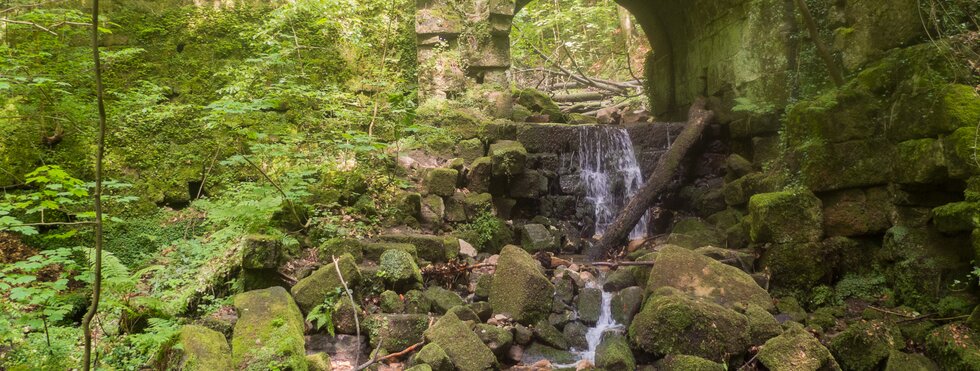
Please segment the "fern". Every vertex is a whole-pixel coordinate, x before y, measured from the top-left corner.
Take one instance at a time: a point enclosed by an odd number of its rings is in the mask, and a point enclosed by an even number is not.
[[[324,302],[318,305],[311,310],[306,319],[311,323],[316,330],[325,329],[331,336],[335,336],[335,329],[332,318],[333,316],[336,303],[341,294],[341,289],[337,288],[332,292],[330,292],[324,300]]]

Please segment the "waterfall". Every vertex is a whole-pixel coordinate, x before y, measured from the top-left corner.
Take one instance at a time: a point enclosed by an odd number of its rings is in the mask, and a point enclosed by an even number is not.
[[[586,360],[593,364],[595,363],[596,350],[602,339],[604,332],[615,330],[620,330],[622,326],[613,319],[611,312],[611,301],[614,294],[613,293],[602,291],[602,297],[600,315],[599,319],[595,326],[589,328],[586,334],[588,348],[577,352],[580,360]]]
[[[585,190],[585,200],[593,205],[595,210],[595,235],[602,235],[631,197],[637,193],[643,182],[642,174],[635,155],[631,139],[624,128],[603,126],[583,126],[579,132],[580,138],[578,156],[580,179]],[[630,240],[646,237],[649,216],[645,213],[642,218],[629,235]]]

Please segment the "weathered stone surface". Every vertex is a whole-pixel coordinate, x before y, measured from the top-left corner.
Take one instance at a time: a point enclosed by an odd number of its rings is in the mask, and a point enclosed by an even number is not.
[[[646,288],[647,292],[654,292],[663,287],[674,288],[694,297],[703,298],[725,305],[744,304],[754,304],[768,310],[773,308],[772,299],[766,290],[760,287],[751,276],[739,269],[719,262],[690,250],[668,245],[657,254],[655,262],[656,269],[651,270]]]
[[[421,221],[428,225],[438,225],[442,224],[444,219],[446,210],[444,201],[442,197],[437,195],[428,195],[422,199]]]
[[[946,179],[948,173],[943,149],[942,141],[931,138],[925,138],[902,142],[897,145],[897,160],[895,166],[895,178],[899,183],[922,184],[936,183]]]
[[[160,365],[169,370],[171,368],[192,371],[208,371],[233,369],[231,354],[231,349],[223,334],[205,327],[196,325],[185,325],[181,328],[174,347],[164,353],[166,365]]]
[[[705,246],[722,246],[723,238],[717,230],[698,218],[687,218],[681,220],[675,224],[668,238],[667,243],[691,249],[699,248]]]
[[[343,285],[340,278],[337,273],[337,268],[333,262],[322,267],[309,276],[301,280],[291,288],[291,292],[296,302],[304,312],[308,312],[314,307],[323,303],[326,297],[338,289],[342,289]],[[352,256],[346,254],[338,258],[339,267],[344,280],[350,285],[356,285],[360,280],[360,273]]]
[[[800,170],[804,180],[804,184],[814,192],[818,192],[887,184],[893,177],[894,160],[897,156],[895,145],[883,139],[870,139],[828,144],[822,143],[798,147],[793,150],[793,155],[801,159],[801,166]]]
[[[973,252],[969,250],[966,236],[945,236],[930,228],[912,228],[901,226],[895,226],[886,231],[882,247],[876,254],[879,260],[886,263],[885,278],[891,283],[898,302],[912,307],[924,312],[934,310],[951,282],[951,277],[962,274],[970,269],[969,261]],[[960,246],[959,250],[950,247]]]
[[[925,346],[927,355],[938,363],[944,370],[975,370],[980,369],[980,334],[961,323],[952,323],[936,329],[927,336]]]
[[[432,371],[453,371],[454,367],[452,361],[442,347],[435,343],[429,343],[421,348],[414,358],[415,363],[427,365],[431,368]]]
[[[481,319],[473,309],[464,304],[455,306],[446,311],[447,315],[451,314],[454,315],[462,321],[466,322],[468,321],[474,323],[481,323]]]
[[[407,313],[424,314],[428,313],[431,308],[431,303],[424,293],[418,290],[410,290],[404,294],[405,304],[405,310]]]
[[[828,277],[834,267],[830,264],[828,256],[820,243],[785,243],[783,244],[769,244],[763,255],[761,261],[762,266],[770,272],[773,288],[795,289],[812,288]]]
[[[508,196],[515,198],[537,198],[548,193],[548,178],[542,172],[535,170],[527,170],[510,178],[510,183],[508,187]]]
[[[554,287],[541,271],[538,262],[529,254],[517,246],[509,245],[502,249],[493,278],[492,286],[489,300],[493,308],[494,314],[507,314],[516,321],[523,324],[530,324],[546,318],[552,307]]]
[[[880,233],[891,226],[890,217],[894,211],[894,207],[890,202],[890,193],[884,188],[873,188],[864,190],[860,189],[846,190],[834,192],[822,197],[823,211],[823,223],[827,236],[854,236]]]
[[[392,249],[384,252],[380,257],[378,273],[381,273],[386,286],[397,291],[402,292],[415,288],[421,288],[422,284],[422,277],[421,272],[412,255],[405,251]]]
[[[510,330],[487,324],[477,324],[473,330],[484,344],[498,357],[504,357],[513,343],[513,336]]]
[[[779,187],[779,182],[777,178],[760,172],[754,172],[735,180],[727,183],[723,186],[722,192],[726,203],[733,206],[742,205],[748,202],[750,197],[756,194],[776,191]]]
[[[395,352],[400,351],[418,342],[422,341],[424,332],[429,326],[428,316],[424,314],[375,314],[368,317],[365,322],[365,326],[369,331],[369,337],[371,348],[379,348],[389,352]]]
[[[542,319],[535,323],[532,328],[535,338],[542,343],[550,347],[563,350],[568,350],[570,347],[562,332],[560,331],[547,320]]]
[[[748,321],[744,315],[705,300],[692,299],[681,293],[664,290],[664,295],[655,294],[648,299],[640,313],[635,316],[629,328],[629,339],[634,346],[654,355],[683,354],[693,355],[717,361],[726,361],[728,356],[743,352],[750,344],[748,329]]]
[[[640,311],[643,301],[643,289],[637,286],[633,286],[622,290],[615,294],[611,300],[610,304],[611,314],[614,320],[628,328],[632,322],[633,318]]]
[[[748,320],[750,337],[752,344],[756,345],[760,345],[772,338],[781,334],[782,330],[779,323],[771,313],[765,309],[755,304],[749,304],[745,310],[745,314]]]
[[[304,318],[296,304],[285,289],[279,286],[266,289],[250,291],[234,296],[234,305],[238,315],[231,342],[232,352],[232,362],[236,369],[249,370],[261,370],[273,364],[286,368],[301,370],[307,369],[305,355]]]
[[[414,245],[416,249],[418,257],[431,262],[445,262],[457,256],[458,252],[458,243],[452,236],[439,236],[419,234],[406,233],[404,234],[387,234],[378,236],[379,241],[408,244]]]
[[[437,313],[442,314],[454,307],[464,305],[465,303],[461,297],[456,293],[437,286],[427,288],[424,292],[424,296],[432,305],[431,310]]]
[[[940,369],[932,360],[920,354],[911,354],[898,351],[892,351],[884,368],[885,371],[939,371]]]
[[[732,154],[726,159],[725,168],[728,179],[736,179],[746,175],[753,171],[753,164],[743,157],[737,154]]]
[[[472,139],[462,140],[456,145],[456,152],[458,156],[464,160],[468,165],[478,158],[485,156],[486,152],[483,143],[477,137]]]
[[[556,103],[548,96],[543,92],[536,90],[532,88],[528,88],[514,92],[514,102],[526,108],[536,115],[547,115],[550,122],[564,122],[564,115]]]
[[[521,229],[521,235],[522,247],[526,250],[533,253],[541,251],[556,251],[558,246],[554,237],[548,229],[544,225],[538,224],[525,224]]]
[[[851,325],[831,340],[829,348],[835,358],[843,368],[850,370],[875,370],[880,363],[887,359],[893,350],[905,347],[904,339],[898,329],[889,324],[882,321],[862,321]]]
[[[358,323],[363,327],[363,323],[360,323],[360,317],[355,320],[355,315],[360,316],[361,309],[359,304],[353,303],[349,298],[342,296],[334,306],[332,318],[336,334],[343,334],[354,335],[358,333]]]
[[[606,333],[603,337],[596,349],[595,358],[595,365],[601,369],[612,370],[636,370],[636,362],[628,343],[625,337],[616,333]]]
[[[473,219],[484,213],[491,211],[493,206],[492,203],[492,195],[488,193],[477,193],[475,194],[471,194],[465,197],[464,202],[464,208],[468,219]]]
[[[496,358],[490,350],[468,326],[454,315],[444,315],[424,333],[425,339],[432,343],[439,345],[449,357],[457,370],[466,371],[484,371],[496,368]]]
[[[482,193],[489,192],[492,174],[492,161],[490,157],[479,157],[470,164],[469,171],[467,174],[467,189],[474,193]]]
[[[728,369],[722,364],[699,357],[687,355],[678,355],[669,355],[657,361],[654,365],[655,369],[660,370],[671,370],[682,371],[686,370],[709,371],[722,371]]]
[[[268,235],[248,235],[242,242],[242,267],[248,269],[272,269],[276,268],[285,260],[286,256],[283,246],[279,239]]]
[[[445,219],[449,222],[456,223],[464,222],[468,220],[467,214],[465,209],[464,200],[465,196],[461,193],[457,192],[453,197],[444,198],[446,209]]]
[[[603,291],[608,292],[617,292],[628,287],[635,286],[636,284],[634,276],[632,275],[630,271],[623,269],[618,269],[608,273],[603,284]]]
[[[579,350],[588,349],[587,333],[589,328],[579,322],[572,322],[565,325],[563,329],[563,335],[572,349]]]
[[[591,326],[596,324],[599,320],[602,303],[602,290],[597,288],[584,288],[580,290],[576,300],[576,307],[579,318],[583,323]]]
[[[527,155],[527,151],[521,142],[504,140],[495,143],[490,146],[489,154],[491,159],[493,175],[504,176],[512,176],[520,174],[524,172]]]
[[[444,197],[451,197],[455,192],[459,174],[458,170],[443,168],[438,168],[427,171],[425,179],[425,186],[428,193]]]
[[[781,335],[767,341],[760,350],[757,356],[760,362],[770,370],[775,371],[818,370],[842,370],[828,349],[799,325],[794,325]]]
[[[802,242],[812,242],[819,241],[823,234],[823,218],[821,201],[810,192],[805,191],[788,191],[758,194],[751,197],[749,203],[749,215],[750,237],[753,242],[774,242],[779,243]]]

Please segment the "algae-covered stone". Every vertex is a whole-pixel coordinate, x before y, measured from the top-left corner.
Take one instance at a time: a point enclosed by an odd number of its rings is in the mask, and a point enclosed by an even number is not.
[[[441,347],[449,357],[457,370],[464,371],[482,371],[496,369],[496,358],[490,350],[468,326],[454,315],[444,315],[424,333],[425,339]]]
[[[588,325],[594,325],[598,322],[600,315],[602,303],[602,290],[595,288],[584,288],[579,291],[579,294],[576,299],[576,307],[579,318],[582,322]]]
[[[961,323],[953,323],[936,329],[927,336],[925,346],[927,355],[945,370],[980,370],[980,334]]]
[[[422,277],[421,272],[414,259],[409,253],[402,250],[391,249],[384,252],[380,257],[378,274],[380,274],[387,287],[403,292],[415,288],[420,288],[422,285]]]
[[[565,117],[561,110],[558,106],[548,95],[541,91],[531,88],[514,91],[514,102],[530,110],[533,114],[544,115],[548,116],[550,122],[560,123],[565,122]]]
[[[752,241],[761,243],[768,242],[784,243],[799,242],[812,242],[819,241],[823,232],[822,202],[808,190],[787,191],[758,194],[751,197],[749,203],[749,215],[750,237]]]
[[[360,280],[360,273],[356,265],[353,256],[346,254],[338,258],[337,264],[331,263],[322,267],[307,277],[301,280],[290,289],[296,302],[304,312],[308,312],[316,306],[322,304],[327,297],[338,290],[341,290],[343,286],[341,279],[338,275],[337,265],[339,270],[347,284],[351,286],[356,285]]]
[[[933,223],[939,231],[946,233],[953,233],[971,231],[975,228],[980,217],[980,203],[972,202],[957,202],[948,204],[932,209]]]
[[[839,143],[830,143],[811,141],[801,146],[792,148],[789,157],[800,159],[800,171],[805,185],[814,192],[818,192],[888,184],[893,178],[893,170],[897,157],[895,145],[884,138],[874,137],[870,139],[855,140]]]
[[[772,314],[763,308],[753,304],[749,304],[745,311],[745,314],[748,320],[749,333],[752,344],[759,345],[774,337],[779,335],[782,331],[779,323]]]
[[[428,225],[438,225],[442,224],[445,216],[446,206],[443,197],[432,194],[434,195],[429,195],[423,198],[422,202],[421,219],[422,222]]]
[[[485,151],[483,143],[477,138],[462,140],[457,145],[456,150],[458,156],[468,163],[470,163],[474,160],[485,155]]]
[[[493,308],[494,314],[506,314],[521,324],[530,324],[546,317],[551,312],[553,299],[554,287],[541,271],[538,262],[527,252],[516,246],[508,245],[503,248],[498,260],[496,270],[494,274],[489,300]]]
[[[279,286],[266,289],[250,291],[234,296],[234,306],[238,314],[232,338],[232,359],[236,369],[243,370],[264,370],[273,365],[287,369],[306,370],[304,329],[305,325],[304,318],[296,304],[285,289]],[[352,265],[353,259],[348,257]]]
[[[469,171],[467,174],[467,188],[470,192],[477,193],[484,193],[489,192],[492,174],[492,161],[490,157],[479,157],[470,164]]]
[[[283,245],[279,239],[273,236],[265,235],[248,235],[242,242],[242,267],[248,269],[271,269],[278,268],[281,262],[285,260],[286,256]]]
[[[526,348],[525,347],[522,359],[522,363],[527,364],[533,364],[542,360],[547,360],[552,364],[565,365],[574,363],[579,359],[576,355],[568,350],[564,350],[551,347],[538,342],[534,342]]]
[[[700,357],[688,355],[674,354],[676,355],[669,355],[657,361],[654,365],[656,370],[675,371],[723,371],[728,369],[723,364],[711,361]]]
[[[920,354],[911,354],[893,350],[890,354],[884,369],[886,371],[939,371],[940,369],[935,363],[926,357]]]
[[[318,352],[318,353],[307,355],[306,358],[309,371],[331,371],[332,369],[331,361],[329,355],[323,352]],[[216,368],[211,370],[217,370]]]
[[[636,362],[628,343],[624,336],[614,333],[608,333],[603,336],[601,341],[597,347],[595,352],[595,365],[601,369],[612,370],[624,370],[631,371],[636,369]]]
[[[160,365],[164,368],[196,371],[233,370],[231,354],[231,349],[223,334],[205,327],[196,325],[184,325],[181,329],[174,346],[165,352],[165,365]]]
[[[493,175],[501,175],[512,176],[523,173],[525,169],[525,164],[527,157],[527,151],[520,142],[504,140],[506,141],[499,141],[491,145],[489,153],[491,159]]]
[[[513,342],[513,335],[510,330],[487,324],[477,324],[473,330],[485,345],[498,357],[503,357],[509,350]]]
[[[610,304],[611,316],[616,322],[625,326],[629,327],[634,317],[641,308],[643,300],[643,288],[636,286],[632,286],[617,292],[612,298]]]
[[[752,195],[761,193],[772,192],[778,190],[780,181],[776,177],[760,172],[751,173],[736,180],[727,183],[723,186],[722,193],[726,203],[733,206],[746,204]]]
[[[416,249],[418,257],[425,260],[433,262],[445,262],[457,256],[459,250],[458,242],[449,236],[439,236],[409,233],[402,234],[385,234],[378,237],[378,240],[388,242],[412,244]]]
[[[431,308],[431,304],[422,291],[416,290],[410,290],[404,294],[405,309],[406,313],[410,313],[423,314],[428,313]]]
[[[829,348],[836,359],[843,368],[850,370],[875,370],[893,351],[905,347],[904,340],[898,329],[882,321],[863,321],[851,325],[845,330],[831,340]]]
[[[426,174],[425,181],[426,190],[430,194],[445,197],[451,197],[455,191],[459,173],[456,169],[436,168],[436,169],[432,169]]]
[[[535,323],[532,328],[535,338],[547,346],[563,350],[568,350],[570,347],[568,341],[564,338],[564,334],[552,325],[548,320],[542,319]]]
[[[793,325],[781,335],[767,341],[758,352],[757,358],[764,366],[773,371],[824,370],[842,370],[828,349],[800,325]]]
[[[429,366],[432,371],[453,371],[453,365],[451,360],[442,347],[435,343],[429,343],[421,348],[415,356],[414,361]]]
[[[365,243],[363,246],[364,257],[369,260],[374,261],[380,261],[381,256],[386,252],[392,250],[399,250],[407,253],[415,259],[418,257],[418,251],[415,245],[407,243],[384,242],[382,243]]]
[[[423,314],[376,314],[368,317],[365,322],[365,326],[369,331],[369,337],[371,348],[378,348],[381,341],[380,348],[388,352],[396,352],[405,349],[414,344],[423,340],[423,333],[428,327],[429,319],[427,315]]]
[[[383,313],[400,313],[405,310],[405,306],[399,294],[391,290],[387,290],[382,292],[379,299],[379,306]]]
[[[653,292],[662,287],[672,287],[695,297],[708,299],[721,304],[727,305],[739,303],[744,304],[754,304],[768,310],[773,308],[772,300],[767,291],[759,286],[751,276],[739,269],[719,262],[690,250],[681,247],[666,245],[656,256],[655,265],[656,269],[651,270],[646,288],[647,292]]]
[[[465,303],[461,297],[456,293],[441,287],[434,286],[427,288],[424,292],[424,296],[432,304],[431,311],[441,314],[445,313],[450,309],[454,307],[464,305]]]
[[[943,288],[951,284],[951,277],[970,270],[968,244],[964,235],[954,236],[945,236],[930,228],[910,228],[902,226],[895,226],[886,231],[882,247],[877,253],[878,258],[888,263],[884,271],[886,279],[894,290],[896,301],[911,306],[923,312],[935,310],[945,290]]]
[[[414,192],[406,192],[398,195],[396,201],[397,210],[402,214],[401,216],[405,218],[409,217],[417,219],[421,218],[422,202],[422,197],[420,193]]]
[[[726,361],[728,356],[741,353],[749,348],[748,320],[744,315],[711,302],[703,300],[691,299],[680,292],[663,295],[654,295],[647,300],[642,310],[634,318],[629,328],[629,339],[634,346],[652,354],[661,356],[678,353],[698,356],[717,361]]]
[[[553,251],[557,250],[558,245],[555,238],[545,226],[540,224],[526,224],[521,229],[521,233],[522,247],[526,250],[530,252],[549,251]]]
[[[318,255],[322,261],[332,261],[332,257],[337,257],[338,259],[345,254],[350,254],[355,260],[355,262],[360,262],[363,258],[363,243],[359,240],[347,238],[332,238],[321,243],[318,249]]]
[[[945,180],[948,173],[942,141],[931,138],[923,138],[898,143],[896,148],[897,158],[895,169],[895,178],[899,183],[922,184],[936,183]]]
[[[798,289],[809,288],[819,285],[832,271],[833,266],[828,261],[827,253],[819,243],[783,243],[781,244],[771,244],[765,252],[761,261],[762,266],[771,273],[771,282],[774,288],[783,289]]]

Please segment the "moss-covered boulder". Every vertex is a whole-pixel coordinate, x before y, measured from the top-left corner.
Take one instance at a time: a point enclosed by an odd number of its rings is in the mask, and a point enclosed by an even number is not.
[[[530,324],[547,317],[552,308],[553,296],[555,290],[553,285],[541,271],[539,263],[527,252],[517,246],[509,245],[502,249],[493,278],[489,300],[493,309],[493,314],[504,314],[523,324]]]
[[[635,278],[629,270],[625,269],[618,269],[608,273],[606,276],[602,287],[604,292],[617,292],[628,287],[631,287],[637,285]]]
[[[936,329],[927,336],[925,346],[927,355],[945,370],[980,370],[980,334],[962,323],[953,323]]]
[[[750,339],[753,345],[760,345],[764,343],[768,340],[781,334],[782,330],[779,323],[773,315],[765,309],[755,304],[749,304],[746,308],[744,312],[748,321]]]
[[[885,371],[939,371],[940,369],[932,360],[920,354],[908,353],[897,351],[892,351],[884,368]]]
[[[525,169],[525,164],[527,157],[527,151],[520,142],[506,140],[499,141],[491,145],[489,153],[492,165],[492,171],[493,175],[504,176],[513,176],[523,173]]]
[[[492,203],[492,195],[488,193],[474,193],[466,196],[463,200],[463,205],[468,219],[473,219],[485,213],[492,211],[493,204]]]
[[[576,311],[580,320],[587,325],[595,325],[598,321],[601,313],[602,301],[602,290],[597,288],[587,288],[589,287],[580,289],[578,295],[576,298]]]
[[[238,370],[266,370],[272,368],[303,370],[307,369],[304,334],[305,326],[304,318],[299,308],[287,291],[280,286],[266,289],[250,291],[234,296],[234,306],[238,314],[231,343],[233,365]]]
[[[412,255],[405,251],[392,249],[384,252],[380,257],[378,273],[382,278],[385,283],[386,287],[402,292],[415,288],[421,288],[423,282],[421,272]]]
[[[715,362],[696,356],[676,354],[678,355],[669,355],[657,361],[654,365],[656,370],[673,371],[723,371],[728,369],[723,364]]]
[[[495,369],[497,365],[496,358],[492,352],[466,324],[453,314],[443,316],[424,333],[425,339],[441,347],[449,357],[456,369],[463,371],[483,371]]]
[[[948,173],[943,145],[942,141],[932,138],[924,138],[905,141],[898,143],[896,149],[895,179],[900,183],[909,184],[928,184],[941,182],[947,178]]]
[[[415,245],[408,243],[384,242],[375,242],[371,243],[367,243],[363,244],[363,250],[365,259],[372,261],[378,262],[384,253],[390,250],[398,250],[403,251],[411,255],[414,259],[418,260],[418,250]]]
[[[394,291],[390,290],[386,290],[380,294],[378,305],[383,313],[401,313],[405,311],[405,305],[400,295]]]
[[[636,369],[636,362],[626,338],[620,334],[614,333],[606,333],[595,350],[595,366],[608,370],[620,370],[631,371]]]
[[[827,253],[819,243],[783,243],[779,244],[771,244],[763,254],[761,261],[762,266],[770,272],[770,281],[772,288],[789,290],[798,289],[808,289],[818,285],[831,274],[833,267]]]
[[[417,364],[421,364],[428,365],[432,371],[453,371],[454,367],[452,362],[448,355],[442,347],[435,343],[429,343],[422,347],[414,357],[413,362]]]
[[[449,197],[454,194],[458,180],[459,172],[454,169],[442,168],[430,169],[426,174],[424,182],[426,191],[430,194],[445,197]]]
[[[890,216],[895,212],[894,207],[890,201],[891,196],[885,187],[865,189],[853,189],[834,192],[822,196],[823,204],[823,222],[825,232],[829,236],[855,236],[881,233],[891,226]]]
[[[492,161],[490,157],[479,157],[473,161],[469,166],[469,170],[466,177],[467,188],[470,192],[477,193],[484,193],[490,191],[491,178],[493,174],[492,169]]]
[[[428,329],[429,320],[428,316],[424,314],[375,314],[368,317],[365,321],[365,326],[368,330],[369,341],[372,349],[379,348],[388,352],[397,352],[423,340],[423,332]]]
[[[790,150],[789,157],[799,160],[799,169],[805,186],[815,192],[819,192],[880,185],[884,185],[892,181],[897,156],[895,144],[883,138],[875,137],[869,139],[854,140],[838,143],[831,143],[814,139]]]
[[[750,239],[754,242],[761,243],[770,242],[781,243],[812,242],[819,241],[823,234],[823,218],[821,201],[808,190],[796,190],[758,194],[751,197],[749,201],[749,223]]]
[[[699,218],[686,218],[678,222],[674,225],[666,243],[692,249],[699,248],[705,246],[723,246],[724,237],[714,227],[709,225]]]
[[[623,325],[629,327],[634,317],[640,311],[643,301],[643,288],[636,286],[632,286],[619,291],[612,298],[610,304],[611,317],[618,323]]]
[[[955,202],[932,209],[933,223],[939,232],[950,233],[954,233],[970,231],[977,227],[977,223],[980,218],[980,203],[974,202]]]
[[[889,356],[893,350],[897,350],[905,346],[904,339],[898,329],[882,321],[861,321],[850,326],[831,340],[829,348],[836,359],[843,368],[850,370],[876,370]]]
[[[564,350],[569,350],[570,346],[568,340],[565,338],[563,333],[559,330],[547,319],[543,319],[536,322],[532,327],[535,339],[543,344],[553,348]]]
[[[360,318],[364,318],[362,313],[360,305],[353,302],[346,296],[341,296],[333,308],[332,320],[336,333],[352,335],[357,334],[359,330],[357,326],[361,325],[363,330],[364,324],[360,322]]]
[[[949,177],[956,179],[965,179],[971,176],[980,174],[980,167],[974,158],[977,138],[977,134],[974,126],[968,126],[959,128],[951,134],[943,138],[944,155]]]
[[[465,303],[463,299],[455,292],[436,286],[427,288],[424,292],[425,299],[431,304],[431,310],[436,313],[441,314],[445,313],[454,307],[464,305]]]
[[[307,277],[301,280],[290,289],[296,302],[303,311],[305,313],[309,312],[312,308],[323,303],[326,298],[337,290],[343,288],[341,277],[338,274],[337,265],[343,278],[349,286],[354,286],[358,284],[361,278],[354,259],[351,255],[346,254],[338,258],[337,264],[332,263],[325,265]]]
[[[634,318],[628,332],[630,341],[635,347],[657,356],[680,353],[697,356],[717,361],[727,361],[727,357],[744,352],[750,344],[747,318],[743,315],[707,300],[693,299],[680,292],[673,292],[669,290],[661,290],[663,295],[655,294],[648,299],[643,308]]]
[[[307,364],[310,371],[332,371],[332,366],[330,357],[327,353],[322,352],[306,355]]]
[[[506,329],[492,325],[480,323],[476,325],[473,330],[484,344],[499,358],[506,356],[507,353],[513,343],[513,333],[508,329]]]
[[[201,371],[226,370],[233,369],[231,354],[231,349],[223,334],[205,327],[196,325],[185,325],[181,329],[174,344],[167,351],[163,352],[164,356],[162,360],[161,369],[173,369]]]
[[[561,110],[558,106],[548,95],[541,91],[531,88],[527,88],[514,91],[513,95],[514,99],[514,103],[526,108],[534,115],[547,115],[549,122],[562,123],[566,122],[565,117]]]
[[[246,269],[273,269],[278,267],[288,256],[280,239],[274,236],[266,235],[249,235],[244,238],[242,242],[242,267]]]
[[[894,291],[895,297],[898,302],[915,308],[923,312],[936,310],[941,298],[947,293],[953,277],[965,273],[971,269],[969,262],[972,258],[972,252],[964,236],[945,236],[930,228],[912,228],[901,226],[895,226],[886,231],[882,247],[876,254],[877,259],[885,266],[885,277]]]
[[[486,152],[482,141],[477,138],[473,138],[460,141],[456,146],[456,154],[468,164],[475,160],[477,158],[484,156]]]
[[[547,176],[542,171],[536,170],[525,170],[524,172],[510,177],[508,187],[508,196],[513,198],[522,199],[537,198],[547,195],[549,188],[549,181]]]
[[[440,236],[410,233],[402,233],[400,234],[385,234],[378,236],[377,240],[385,242],[410,244],[415,246],[416,251],[419,258],[432,262],[445,262],[457,256],[459,251],[458,241],[451,236]]]
[[[538,224],[527,224],[520,228],[521,232],[521,239],[522,247],[526,250],[533,253],[541,251],[556,251],[558,246],[555,236],[544,225]]]
[[[754,304],[769,310],[773,309],[772,299],[766,290],[760,287],[750,275],[739,269],[722,263],[693,251],[681,247],[666,245],[656,256],[654,265],[655,269],[651,270],[646,288],[649,293],[665,287],[674,288],[694,297],[707,299],[723,305]]]
[[[431,308],[431,303],[422,291],[416,290],[410,290],[404,294],[405,309],[406,313],[424,314],[429,312]]]
[[[430,226],[437,226],[442,225],[445,217],[446,207],[443,197],[434,194],[425,196],[422,200],[421,218],[420,221],[424,224]]]
[[[825,370],[841,370],[840,366],[836,361],[829,350],[801,326],[797,324],[792,326],[782,334],[769,340],[762,346],[757,355],[757,359],[767,368],[772,371]]]
[[[323,261],[332,261],[332,257],[340,258],[346,254],[350,254],[355,260],[355,262],[361,262],[363,259],[363,243],[359,240],[348,238],[332,238],[322,242],[319,246],[317,250],[318,257]]]
[[[760,172],[754,172],[730,182],[726,182],[722,189],[722,194],[726,204],[734,206],[746,204],[752,195],[777,191],[781,185],[781,180],[772,175]]]

